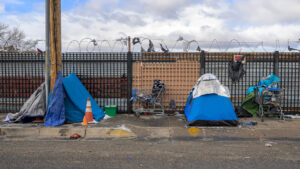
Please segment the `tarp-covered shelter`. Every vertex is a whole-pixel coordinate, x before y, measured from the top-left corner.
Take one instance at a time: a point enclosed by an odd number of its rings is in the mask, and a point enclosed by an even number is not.
[[[71,73],[70,75],[62,79],[60,74],[58,74],[58,77],[54,87],[53,94],[51,98],[46,117],[45,124],[47,126],[57,126],[63,124],[65,121],[70,122],[82,122],[86,111],[87,99],[90,98],[93,116],[95,121],[99,121],[105,116],[104,111],[100,108],[84,86],[77,77],[75,73]],[[56,104],[51,104],[54,102]]]
[[[71,73],[68,77],[62,78],[62,72],[58,72],[56,83],[55,82],[53,93],[50,99],[46,116],[45,122],[44,126],[57,126],[61,125],[65,122],[82,122],[85,114],[86,109],[87,99],[90,98],[93,116],[95,121],[100,121],[105,115],[104,111],[100,108],[96,102],[78,78],[75,73]],[[10,113],[6,117],[5,121],[10,122],[29,122],[35,120],[36,117],[44,118],[46,110],[45,88],[45,84],[42,84],[32,95],[26,102],[21,109],[20,112],[14,114]]]
[[[57,78],[54,85],[53,92],[51,96],[49,105],[48,106],[46,115],[45,120],[44,126],[59,126],[65,123],[65,108],[64,104],[65,94],[63,85],[62,80],[63,79],[61,70],[57,74]]]
[[[230,100],[230,93],[227,87],[223,86],[216,77],[215,75],[211,74],[203,74],[196,83],[190,94],[185,107],[185,114],[189,125],[192,126],[236,126],[238,123],[238,119],[234,111],[234,109]]]
[[[87,99],[90,98],[93,116],[94,120],[99,121],[105,116],[104,112],[98,105],[78,78],[75,73],[71,73],[71,74],[63,79],[63,84],[65,91],[66,96],[65,99],[65,107],[66,121],[69,122],[82,122],[83,118],[85,114]]]
[[[45,87],[45,83],[43,83],[29,98],[24,104],[21,108],[19,112],[15,113],[8,113],[5,120],[3,121],[10,122],[20,122],[18,121],[26,122],[30,122],[36,119],[37,118],[43,118],[46,111],[46,98],[45,100],[46,94]]]

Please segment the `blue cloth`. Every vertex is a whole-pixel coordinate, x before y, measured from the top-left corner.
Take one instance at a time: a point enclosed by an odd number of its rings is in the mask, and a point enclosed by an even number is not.
[[[75,73],[71,73],[71,74],[63,79],[63,84],[65,89],[66,95],[65,101],[66,113],[66,120],[69,122],[82,122],[85,114],[87,99],[90,98],[92,109],[93,116],[94,120],[99,121],[105,116],[104,112],[98,105],[77,77]]]
[[[247,91],[247,95],[248,95],[252,92],[254,91],[257,86],[253,86],[249,87]],[[257,87],[259,88],[259,92],[261,95],[262,89],[266,88],[264,87]]]
[[[232,104],[229,98],[215,94],[211,94],[203,95],[199,97],[195,98],[192,98],[192,93],[191,93],[188,99],[185,109],[185,113],[188,122],[199,120],[212,121],[236,120],[238,120],[233,108]]]
[[[134,97],[136,92],[139,90],[136,88],[134,90],[133,88],[132,97],[133,101],[135,101],[135,97]]]
[[[248,88],[247,95],[248,95],[257,87],[259,87],[259,93],[261,94],[262,89],[265,88],[269,87],[271,84],[275,83],[279,84],[280,80],[279,79],[276,75],[272,74],[273,75],[270,75],[266,78],[268,79],[263,80],[259,82],[258,82],[257,86],[252,86]],[[274,87],[278,87],[277,85],[275,86],[271,86]]]
[[[276,75],[272,74],[273,75],[270,75],[266,78],[268,79],[263,80],[258,83],[258,86],[263,86],[268,87],[275,82],[278,84],[280,83],[278,82],[280,82],[278,77]]]
[[[58,126],[62,125],[65,121],[65,110],[64,99],[65,95],[63,86],[62,81],[62,73],[60,70],[57,74],[57,78],[53,89],[53,93],[50,99],[50,103],[49,103],[45,120],[44,126]]]

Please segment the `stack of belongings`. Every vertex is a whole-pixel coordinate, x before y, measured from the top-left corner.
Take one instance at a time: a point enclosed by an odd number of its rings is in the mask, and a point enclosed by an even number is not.
[[[258,88],[259,90],[259,94],[261,95],[262,90],[266,88],[268,88],[274,84],[276,84],[275,88],[279,87],[276,85],[279,84],[280,80],[276,75],[272,74],[262,79],[264,80],[259,81],[256,86],[252,86],[248,88],[247,95],[245,99],[243,101],[241,105],[242,106],[237,109],[237,115],[240,117],[248,117],[257,116],[257,112],[259,111],[259,105],[256,101],[255,89]]]
[[[158,80],[154,80],[154,82],[152,90],[152,97],[154,98],[159,96],[160,92],[163,92],[165,89],[165,85],[162,81]]]

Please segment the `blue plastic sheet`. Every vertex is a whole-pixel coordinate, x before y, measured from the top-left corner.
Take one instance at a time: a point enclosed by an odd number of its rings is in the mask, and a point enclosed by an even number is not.
[[[58,126],[62,125],[65,121],[65,107],[64,102],[65,94],[62,81],[62,73],[60,70],[57,75],[57,78],[54,86],[53,93],[51,97],[50,102],[48,106],[47,112],[45,120],[44,126]]]
[[[269,87],[270,85],[275,83],[279,84],[280,80],[279,79],[276,75],[272,74],[273,75],[270,75],[264,80],[259,81],[257,85],[258,86],[253,86],[249,87],[247,91],[247,95],[248,95],[257,87],[259,87],[259,93],[261,94],[262,89],[265,88]],[[274,87],[278,87],[277,84],[276,86],[272,86]]]
[[[79,122],[83,121],[83,118],[85,114],[87,99],[90,98],[92,109],[93,116],[94,120],[99,121],[105,116],[104,112],[98,105],[77,77],[75,73],[71,73],[71,74],[63,79],[63,84],[65,89],[66,95],[65,101],[66,115],[66,120],[69,122]]]

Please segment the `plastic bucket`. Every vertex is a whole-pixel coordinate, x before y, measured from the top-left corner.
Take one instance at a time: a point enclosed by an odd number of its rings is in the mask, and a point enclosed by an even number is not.
[[[117,105],[107,105],[109,106],[104,106],[105,111],[105,115],[106,114],[109,116],[116,116],[117,109]]]

